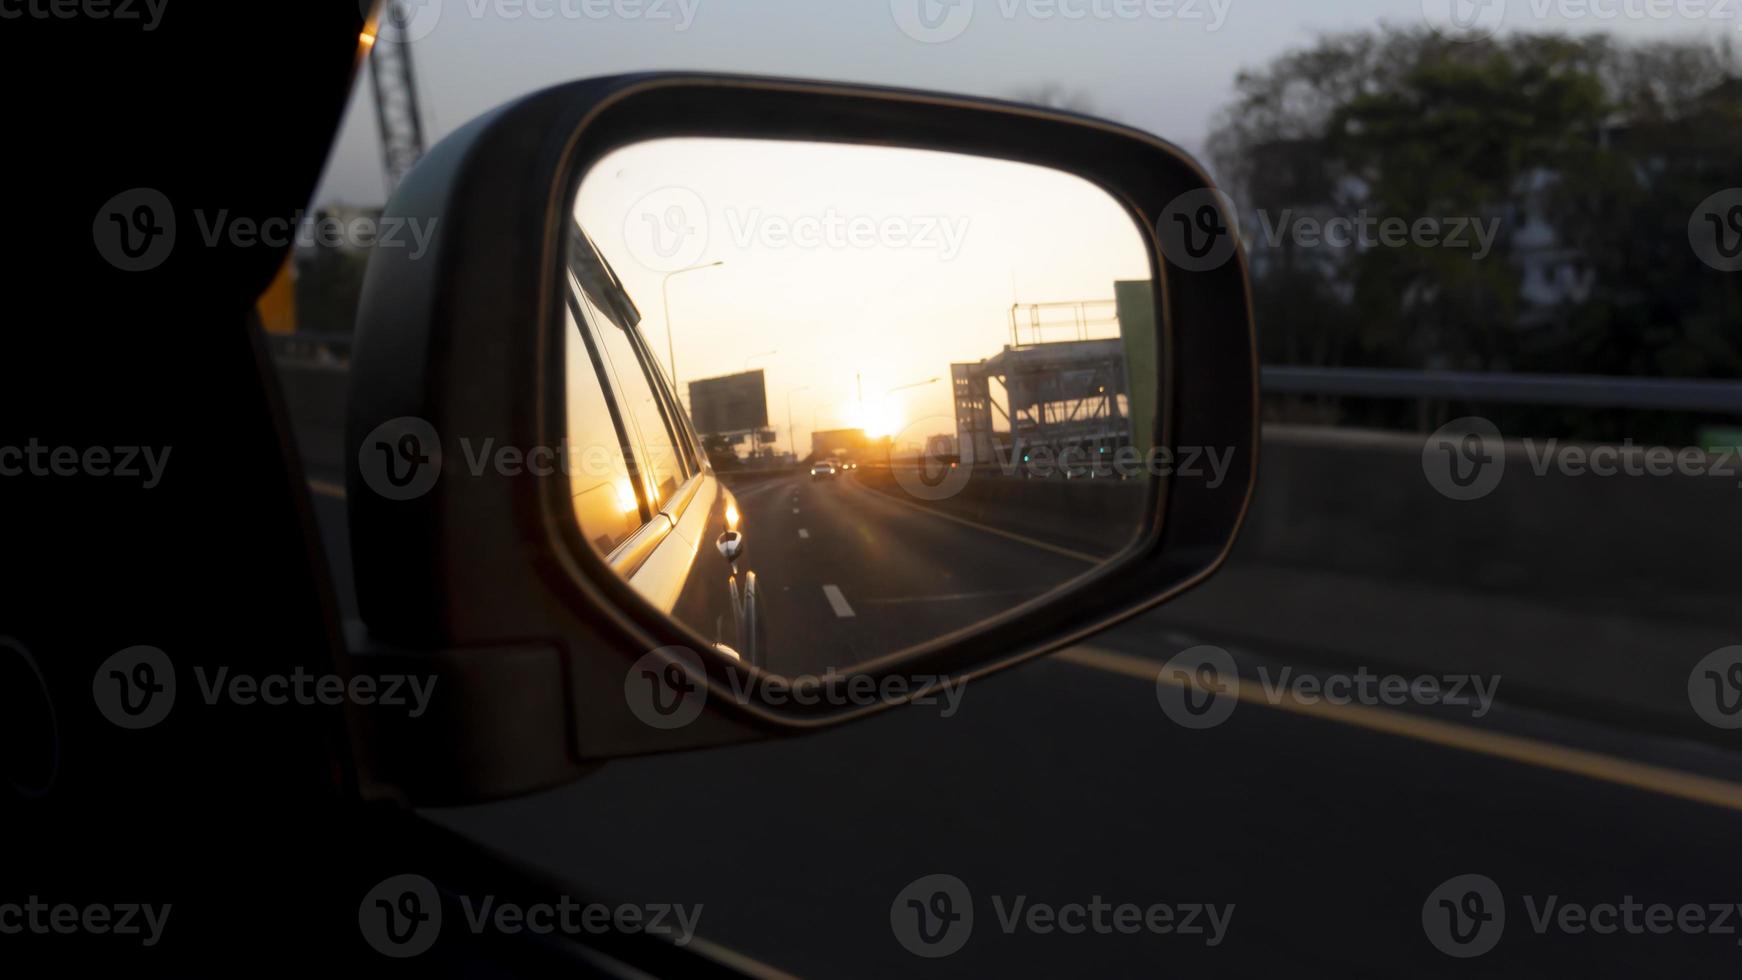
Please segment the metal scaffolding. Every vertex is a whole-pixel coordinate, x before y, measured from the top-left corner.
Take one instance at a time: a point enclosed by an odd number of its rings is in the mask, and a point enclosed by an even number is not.
[[[370,70],[383,158],[384,176],[387,192],[390,197],[401,180],[425,152],[425,138],[409,38],[409,14],[399,0],[387,0],[382,9],[377,36],[369,54]]]
[[[1049,336],[1056,337],[1063,331],[1070,331],[1072,341],[1091,340],[1096,333],[1105,333],[1109,327],[1116,336],[1120,328],[1117,300],[1104,300],[1055,302],[1013,305],[1010,310],[1011,347],[1019,347],[1047,343]],[[1028,337],[1024,339],[1025,327]]]
[[[1119,338],[1007,346],[999,354],[979,362],[952,364],[959,457],[964,465],[987,465],[1021,456],[1040,446],[1056,454],[1072,447],[1092,454],[1111,453],[1133,442],[1124,344]],[[1001,405],[993,383],[1004,395]],[[997,423],[1001,417],[1006,428],[1001,433]]]

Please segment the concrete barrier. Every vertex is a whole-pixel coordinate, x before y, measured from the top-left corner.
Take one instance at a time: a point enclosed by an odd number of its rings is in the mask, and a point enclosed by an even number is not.
[[[1721,735],[1690,708],[1690,672],[1710,652],[1742,641],[1742,564],[1737,561],[1735,522],[1742,491],[1732,476],[1575,476],[1552,467],[1540,476],[1524,443],[1508,443],[1501,482],[1481,500],[1455,501],[1436,491],[1423,469],[1424,436],[1314,428],[1269,427],[1265,433],[1259,488],[1241,538],[1223,573],[1154,614],[1149,630],[1229,645],[1272,661],[1415,675],[1473,674],[1503,682],[1499,698],[1624,725],[1708,739]]]
[[[1236,559],[1543,598],[1598,610],[1621,604],[1637,613],[1736,622],[1735,604],[1742,591],[1742,566],[1734,546],[1742,510],[1742,476],[1573,476],[1553,468],[1539,476],[1524,442],[1508,441],[1504,474],[1493,492],[1477,500],[1455,501],[1436,491],[1423,470],[1424,436],[1303,427],[1270,427],[1265,430],[1258,489]]]
[[[1593,610],[1623,604],[1641,614],[1734,623],[1736,597],[1742,594],[1742,564],[1722,541],[1734,541],[1742,511],[1742,476],[1574,476],[1553,467],[1538,475],[1545,445],[1508,442],[1504,475],[1495,490],[1478,500],[1454,501],[1435,490],[1423,469],[1424,436],[1326,428],[1270,426],[1265,429],[1258,488],[1234,560],[1545,599]],[[889,469],[859,470],[863,485],[959,516],[1097,554],[1110,554],[1129,540],[1145,486],[1139,481],[1031,480],[976,473],[957,496],[933,503],[917,500],[901,488]]]

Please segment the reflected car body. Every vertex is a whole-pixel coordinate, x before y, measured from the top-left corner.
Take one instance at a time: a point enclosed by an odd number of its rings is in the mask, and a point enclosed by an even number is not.
[[[585,535],[604,555],[609,564],[651,605],[695,630],[722,652],[757,663],[760,653],[755,577],[743,560],[729,562],[715,545],[727,531],[744,532],[736,499],[715,473],[693,425],[639,331],[640,314],[606,260],[578,226],[574,226],[569,249],[568,301],[578,343],[568,373],[571,436],[583,426],[613,430],[621,443],[623,474],[608,489],[593,472],[575,475],[575,513]],[[601,508],[595,498],[607,493],[615,507]]]

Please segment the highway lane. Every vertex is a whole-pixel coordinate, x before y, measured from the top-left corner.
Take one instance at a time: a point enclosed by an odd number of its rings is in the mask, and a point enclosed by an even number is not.
[[[740,507],[747,548],[742,567],[756,572],[769,625],[770,669],[787,675],[814,674],[848,666],[968,627],[1034,599],[1095,567],[1087,558],[1066,557],[1042,542],[1027,543],[934,514],[857,485],[850,477],[815,484],[804,474],[741,486],[733,491]],[[319,472],[311,480],[321,532],[344,615],[357,615],[345,520],[343,474]],[[722,575],[717,556],[705,552],[698,558],[701,574]]]
[[[842,668],[965,628],[1016,608],[1094,569],[1095,562],[945,517],[861,486],[852,475],[815,482],[805,475],[754,484],[738,492],[750,567],[756,571],[769,627],[770,669],[787,674],[815,674]]]
[[[1695,803],[1682,796],[1461,746],[1245,703],[1212,731],[1182,730],[1159,711],[1154,681],[1066,654],[973,685],[950,718],[938,708],[910,707],[811,738],[614,763],[579,783],[520,800],[426,813],[440,822],[618,901],[703,903],[702,935],[804,976],[1144,975],[1537,976],[1729,975],[1742,960],[1736,935],[1536,933],[1525,901],[1719,903],[1742,901],[1742,854],[1734,845],[1742,808]],[[992,900],[1020,895],[1039,902],[1232,902],[1238,907],[1226,940],[1215,949],[1174,936],[1004,932]],[[1428,944],[1420,922],[1426,895],[1447,877],[1471,872],[1491,876],[1507,894],[1508,923],[1497,950],[1473,961],[1448,959]],[[960,876],[973,892],[977,925],[963,951],[938,961],[915,958],[894,939],[889,917],[895,894],[918,876],[942,872]],[[1183,624],[1165,609],[1095,638],[1096,646],[1155,663],[1197,642],[1249,647],[1241,622]],[[1550,742],[1579,735],[1565,720],[1502,708],[1482,720],[1483,729],[1525,729]],[[315,496],[326,546],[348,570],[343,503],[330,486]],[[1689,745],[1666,744],[1653,757],[1662,765],[1713,771],[1726,763]],[[1729,772],[1730,797],[1742,797],[1742,774]],[[1288,651],[1260,650],[1283,662],[1299,662]]]
[[[1613,903],[1716,904],[1742,902],[1742,853],[1734,844],[1742,813],[1290,712],[1244,705],[1216,729],[1192,732],[1170,722],[1159,709],[1153,681],[1051,658],[972,686],[951,717],[937,708],[908,708],[809,739],[615,763],[581,783],[520,801],[432,812],[433,819],[521,859],[632,901],[702,903],[702,935],[801,976],[879,977],[1090,976],[1732,976],[1742,959],[1736,935],[1536,933],[1527,903]],[[1232,924],[1220,946],[1177,935],[1007,931],[998,914],[1020,895],[1031,903],[1233,903]],[[1507,895],[1505,931],[1494,951],[1474,960],[1451,959],[1428,943],[1421,919],[1429,894],[1450,877],[1473,873],[1490,876]],[[921,959],[902,947],[891,928],[891,905],[909,882],[940,872],[961,878],[973,897],[975,923],[965,947],[944,959]],[[1148,648],[1156,668],[1179,642],[1224,640],[1213,634],[1166,642],[1167,619],[1154,615],[1105,637],[1112,643]]]

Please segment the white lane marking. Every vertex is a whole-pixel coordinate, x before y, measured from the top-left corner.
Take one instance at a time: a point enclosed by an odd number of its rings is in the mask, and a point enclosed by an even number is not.
[[[822,586],[825,595],[838,618],[855,618],[855,613],[838,587],[831,584]]]
[[[807,529],[799,529],[797,533],[800,539],[808,539],[811,537]]]
[[[795,507],[794,509],[793,507],[792,513],[796,515],[800,513],[800,509]]]

